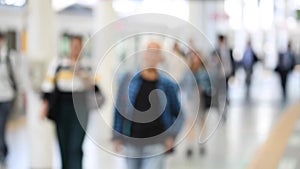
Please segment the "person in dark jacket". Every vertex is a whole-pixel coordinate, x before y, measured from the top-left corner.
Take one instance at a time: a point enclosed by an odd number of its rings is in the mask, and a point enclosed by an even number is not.
[[[281,81],[281,83],[283,99],[286,100],[287,96],[287,85],[288,75],[293,69],[295,65],[295,55],[293,51],[292,50],[292,45],[290,41],[287,46],[287,50],[279,53],[279,57],[277,66],[275,70],[279,73]]]
[[[246,93],[246,97],[249,98],[250,94],[251,78],[252,78],[253,68],[255,64],[258,60],[258,58],[256,54],[253,49],[251,41],[249,40],[247,43],[247,45],[243,55],[242,64],[243,67],[245,71],[246,75],[246,85],[247,89]]]
[[[114,127],[113,139],[115,151],[120,152],[122,147],[124,148],[128,169],[162,169],[164,165],[164,152],[171,151],[175,143],[175,139],[182,125],[182,119],[180,111],[180,103],[177,96],[178,86],[175,85],[172,80],[160,73],[156,67],[161,61],[160,44],[156,42],[150,42],[144,55],[143,56],[143,71],[133,74],[127,74],[121,81],[117,97],[117,102],[115,106],[113,129]],[[163,98],[161,91],[165,96]]]

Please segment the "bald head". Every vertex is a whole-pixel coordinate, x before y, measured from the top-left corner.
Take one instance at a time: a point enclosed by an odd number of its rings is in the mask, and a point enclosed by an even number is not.
[[[149,67],[153,68],[157,66],[162,60],[161,51],[161,46],[158,42],[152,41],[151,41],[147,44],[147,48],[143,58],[143,66],[149,68]]]

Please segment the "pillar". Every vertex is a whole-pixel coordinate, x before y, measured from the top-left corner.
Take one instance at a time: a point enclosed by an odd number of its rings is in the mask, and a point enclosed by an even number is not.
[[[55,47],[55,40],[54,21],[54,12],[52,8],[51,0],[31,0],[28,1],[26,21],[27,25],[26,26],[28,35],[27,42],[28,49],[27,53],[27,57],[29,61],[30,66],[30,79],[32,86],[35,91],[30,94],[29,105],[29,110],[27,116],[28,119],[29,141],[30,168],[52,168],[53,160],[52,161],[53,153],[53,140],[54,136],[53,127],[50,122],[42,121],[39,116],[40,106],[40,101],[38,91],[40,90],[41,84],[43,80],[49,63],[56,54]]]

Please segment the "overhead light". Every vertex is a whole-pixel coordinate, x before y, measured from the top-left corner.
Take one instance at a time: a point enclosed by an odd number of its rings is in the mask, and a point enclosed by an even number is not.
[[[234,29],[238,29],[241,28],[242,24],[242,15],[243,11],[242,10],[242,6],[240,2],[236,0],[225,0],[224,5],[224,9],[225,13],[229,16],[229,23],[230,27]]]
[[[261,0],[260,3],[260,23],[261,27],[265,30],[268,30],[272,28],[273,21],[274,17],[274,8],[273,10],[274,3],[273,1],[265,0]]]
[[[188,20],[189,16],[189,6],[187,1],[183,0],[163,0],[165,1],[157,0],[144,0],[141,5],[140,12],[146,13],[144,12],[153,13],[160,13],[170,15],[186,20]]]
[[[0,6],[1,5],[13,6],[20,7],[25,5],[27,0],[1,0],[0,2]]]
[[[77,3],[85,6],[90,6],[91,7],[96,4],[98,0],[77,0]]]
[[[166,14],[181,18],[181,19],[188,20],[189,14],[189,8],[188,4],[189,3],[184,0],[142,0],[144,1],[138,0],[114,0],[113,3],[113,7],[115,11],[121,15],[127,15],[133,13],[157,13]]]
[[[127,15],[134,12],[138,9],[138,6],[140,2],[136,1],[128,0],[114,0],[112,6],[113,4],[113,7],[116,12],[121,14],[122,15]]]
[[[78,1],[76,0],[52,0],[52,4],[53,8],[55,11],[59,11],[64,9],[76,3]]]

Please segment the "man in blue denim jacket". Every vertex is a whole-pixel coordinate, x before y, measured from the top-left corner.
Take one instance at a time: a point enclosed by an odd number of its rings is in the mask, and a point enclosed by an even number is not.
[[[121,82],[118,93],[117,101],[114,114],[114,131],[113,138],[116,151],[120,151],[122,146],[124,146],[124,152],[127,157],[126,159],[128,167],[128,169],[162,169],[164,164],[164,153],[169,151],[173,148],[175,139],[181,128],[183,120],[182,114],[180,112],[180,103],[177,96],[178,86],[176,85],[169,79],[160,73],[155,67],[162,61],[160,50],[160,45],[155,42],[150,42],[143,56],[143,69],[141,72],[134,74],[127,74]]]

